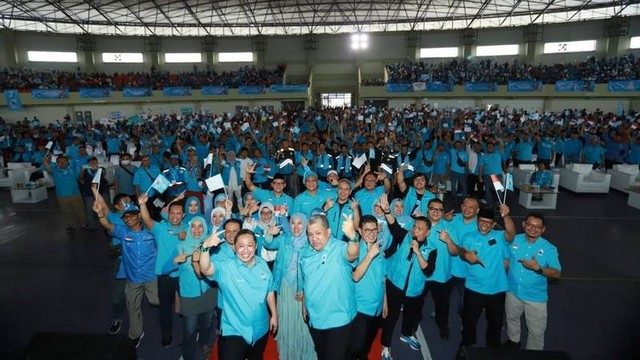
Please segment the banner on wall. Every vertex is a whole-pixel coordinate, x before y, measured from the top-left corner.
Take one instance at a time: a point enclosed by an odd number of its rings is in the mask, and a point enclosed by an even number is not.
[[[595,81],[591,80],[592,81],[574,80],[563,80],[555,82],[555,88],[556,92],[593,92],[595,88]]]
[[[32,99],[39,100],[63,99],[69,99],[69,93],[68,89],[32,89],[31,92]]]
[[[247,95],[251,95],[262,94],[266,93],[266,89],[264,86],[260,85],[246,85],[244,86],[239,86],[238,91],[239,94]]]
[[[407,83],[386,83],[385,86],[385,91],[391,93],[398,93],[409,92],[412,87],[412,85]]]
[[[228,95],[228,87],[226,86],[202,86],[201,89],[201,95]]]
[[[192,95],[192,91],[191,87],[173,86],[171,87],[166,87],[162,88],[163,96],[190,96]]]
[[[429,92],[449,92],[453,91],[453,85],[449,83],[441,82],[430,82],[426,84],[426,91]]]
[[[124,87],[122,91],[123,97],[149,97],[153,96],[153,92],[152,88],[140,87]]]
[[[466,82],[465,85],[465,91],[468,92],[493,92],[497,91],[497,83],[495,82]]]
[[[112,89],[104,88],[80,88],[79,91],[79,97],[82,98],[108,98],[112,97],[113,93]]]
[[[640,80],[615,80],[609,81],[607,87],[609,92],[617,92],[636,91],[640,91]]]
[[[426,83],[424,82],[416,82],[414,83],[413,84],[413,91],[417,92],[418,91],[425,91],[426,89]]]
[[[543,85],[542,87],[542,82],[535,80],[523,80],[519,81],[509,81],[506,89],[510,92],[533,92],[542,91]]]
[[[22,110],[22,105],[20,97],[18,90],[12,89],[10,90],[4,90],[4,95],[7,102],[8,109],[12,111],[18,111]]]
[[[308,86],[305,84],[272,84],[270,87],[270,92],[275,93],[307,93],[308,91]]]

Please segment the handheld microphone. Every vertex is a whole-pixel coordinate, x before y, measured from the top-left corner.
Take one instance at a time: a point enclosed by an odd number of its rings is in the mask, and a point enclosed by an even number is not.
[[[410,246],[409,251],[407,258],[407,261],[411,261],[414,254],[413,251],[412,246]],[[412,241],[417,241],[417,239],[416,237],[412,237]]]

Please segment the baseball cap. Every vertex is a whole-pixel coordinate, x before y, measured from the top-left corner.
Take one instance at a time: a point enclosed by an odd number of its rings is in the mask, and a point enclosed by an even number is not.
[[[131,202],[126,202],[125,205],[122,215],[123,216],[127,214],[134,213],[139,213],[140,211],[139,207],[134,204]]]
[[[333,174],[334,175],[339,176],[337,171],[335,170],[330,170],[329,172],[328,170],[327,177]]]

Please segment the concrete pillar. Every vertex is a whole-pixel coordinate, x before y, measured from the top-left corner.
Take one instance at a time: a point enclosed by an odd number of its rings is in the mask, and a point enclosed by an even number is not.
[[[606,40],[606,45],[605,54],[607,58],[612,58],[618,56],[619,53],[622,48],[621,44],[625,43],[622,40],[622,36],[613,36],[611,37],[607,37]]]
[[[91,73],[95,72],[95,67],[96,63],[95,58],[95,52],[93,51],[86,50],[85,52],[84,50],[85,66],[85,70],[87,73]]]
[[[3,50],[6,55],[6,65],[10,67],[16,67],[18,64],[18,54],[16,44],[15,35],[15,31],[8,29],[0,30],[0,35],[3,40],[4,46]]]

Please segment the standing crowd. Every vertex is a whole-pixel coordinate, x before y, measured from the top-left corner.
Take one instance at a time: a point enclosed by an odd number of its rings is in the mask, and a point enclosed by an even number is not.
[[[547,278],[560,278],[561,268],[556,247],[544,238],[545,218],[532,212],[517,226],[511,218],[509,206],[498,202],[491,174],[501,178],[511,164],[532,162],[535,155],[548,166],[587,160],[592,141],[600,148],[594,167],[640,160],[635,116],[573,110],[552,114],[503,109],[440,109],[427,106],[394,110],[369,107],[274,112],[263,109],[244,113],[144,116],[143,123],[85,126],[65,121],[41,128],[35,119],[19,125],[1,125],[4,157],[27,156],[51,175],[69,233],[81,225],[91,231],[99,224],[109,232],[115,272],[111,332],[119,333],[125,312],[129,319],[128,337],[139,344],[145,335],[141,307],[144,298],[159,306],[162,346],[172,345],[172,310],[177,307],[183,319],[182,357],[189,360],[210,353],[217,328],[220,359],[261,359],[269,332],[274,333],[281,359],[366,359],[379,328],[381,332],[382,359],[392,359],[391,345],[422,349],[415,332],[422,322],[423,306],[429,293],[435,307],[435,325],[443,341],[450,338],[449,316],[453,291],[462,300],[455,308],[462,319],[462,339],[457,356],[464,358],[468,348],[477,343],[476,327],[483,310],[487,319],[486,346],[521,347],[521,316],[527,323],[526,349],[543,350],[547,317]],[[212,189],[204,181],[220,175],[224,187]],[[166,190],[152,186],[161,174],[169,181]],[[394,342],[393,332],[402,314],[399,342]],[[108,169],[99,167],[109,158],[118,162]],[[443,197],[442,186],[451,180],[452,190]],[[504,343],[501,334],[505,318],[508,337]]]

